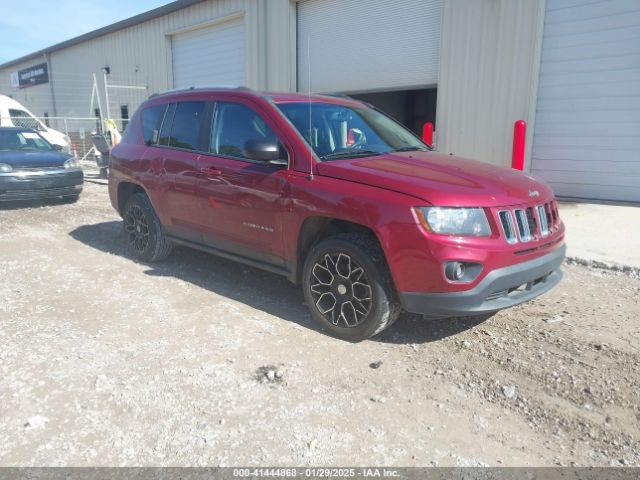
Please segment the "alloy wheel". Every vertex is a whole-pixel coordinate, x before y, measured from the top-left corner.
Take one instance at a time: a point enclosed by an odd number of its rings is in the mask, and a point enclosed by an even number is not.
[[[149,244],[149,228],[145,213],[139,205],[131,205],[127,210],[124,219],[126,232],[129,245],[138,253],[144,253]]]
[[[311,281],[310,290],[316,309],[330,322],[337,327],[350,328],[358,326],[363,322],[371,310],[373,302],[372,289],[368,278],[363,268],[351,257],[343,253],[337,254],[325,254],[322,259],[315,263],[311,271]]]

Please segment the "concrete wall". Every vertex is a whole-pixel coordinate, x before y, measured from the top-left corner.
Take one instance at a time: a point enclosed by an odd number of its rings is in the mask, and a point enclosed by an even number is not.
[[[449,0],[445,2],[440,74],[438,86],[437,144],[440,151],[453,153],[500,165],[510,165],[514,122],[522,118],[529,124],[528,133],[527,152],[530,153],[535,107],[545,4],[543,0]]]

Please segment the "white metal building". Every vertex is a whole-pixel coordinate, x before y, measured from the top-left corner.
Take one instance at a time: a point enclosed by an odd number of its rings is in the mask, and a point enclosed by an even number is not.
[[[92,116],[96,107],[91,101],[95,73],[102,110],[109,109],[111,118],[127,117],[147,95],[157,91],[206,84],[244,84],[254,89],[346,93],[379,106],[417,132],[425,121],[435,122],[437,149],[502,165],[510,165],[514,121],[522,119],[528,123],[526,169],[550,182],[559,196],[605,200],[640,202],[640,6],[639,0],[179,0],[160,8],[89,33],[0,66],[0,93],[13,96],[40,117]],[[34,67],[46,64],[47,81],[35,74]],[[117,85],[135,86],[138,90],[116,89]]]

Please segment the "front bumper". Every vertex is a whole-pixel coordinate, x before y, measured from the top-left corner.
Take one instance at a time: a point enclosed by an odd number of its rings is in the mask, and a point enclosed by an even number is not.
[[[467,316],[493,312],[514,306],[532,299],[548,291],[558,284],[562,277],[562,273],[559,268],[565,256],[567,246],[563,245],[556,250],[536,259],[491,271],[477,286],[470,290],[459,292],[442,293],[400,292],[399,296],[403,307],[407,311],[413,313],[439,317]]]
[[[84,177],[81,169],[59,169],[47,169],[26,171],[18,171],[0,175],[0,201],[30,200],[75,195],[81,194]]]

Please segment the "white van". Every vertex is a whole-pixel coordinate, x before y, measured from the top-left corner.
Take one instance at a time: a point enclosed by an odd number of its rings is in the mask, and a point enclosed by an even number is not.
[[[30,111],[17,101],[5,95],[0,95],[0,126],[11,126],[29,128],[36,130],[50,143],[54,145],[60,145],[64,151],[70,152],[70,140],[68,136],[61,132],[48,127],[33,115]]]

